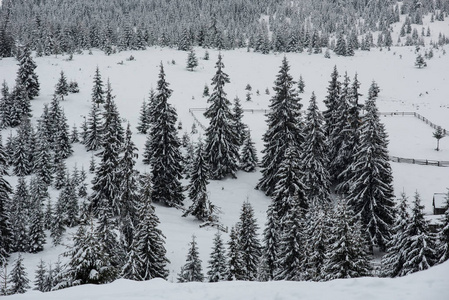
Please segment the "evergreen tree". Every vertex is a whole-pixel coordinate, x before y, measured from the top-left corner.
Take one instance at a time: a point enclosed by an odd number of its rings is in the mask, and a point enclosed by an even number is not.
[[[324,102],[326,106],[326,110],[323,113],[324,118],[325,122],[325,127],[326,135],[328,138],[331,134],[332,129],[336,121],[335,119],[337,115],[336,113],[339,99],[340,98],[341,84],[338,80],[339,74],[336,66],[335,65],[333,71],[331,74],[331,81],[329,81],[329,85],[327,89],[328,93]]]
[[[446,197],[447,205],[446,207],[448,208],[445,213],[442,221],[442,227],[438,234],[439,243],[438,246],[438,252],[437,252],[439,260],[439,263],[442,263],[449,259],[449,191]]]
[[[226,98],[226,94],[224,90],[224,85],[230,82],[228,75],[223,70],[224,66],[221,54],[219,54],[216,66],[217,71],[212,79],[213,91],[207,102],[211,104],[204,114],[209,120],[209,125],[206,131],[206,145],[205,149],[206,157],[210,167],[210,177],[214,180],[219,180],[224,178],[229,175],[234,178],[238,167],[238,137],[235,131],[234,120],[230,107],[230,101]]]
[[[411,214],[406,226],[405,233],[407,238],[405,246],[402,250],[403,251],[404,263],[398,276],[404,276],[419,271],[425,270],[434,265],[437,261],[435,238],[434,234],[430,231],[428,222],[424,217],[424,207],[421,203],[420,195],[416,191],[414,198],[412,210]]]
[[[264,145],[262,164],[262,176],[256,188],[263,191],[270,196],[273,194],[276,181],[275,177],[281,164],[284,159],[286,151],[290,146],[299,150],[303,141],[303,136],[300,123],[300,113],[301,105],[294,87],[295,83],[289,73],[290,67],[285,56],[284,58],[279,73],[276,79],[274,88],[275,94],[270,101],[270,107],[271,111],[268,115],[268,131],[263,135]]]
[[[382,258],[382,275],[390,277],[397,277],[401,271],[405,262],[404,252],[403,251],[406,245],[407,239],[406,232],[406,228],[408,223],[410,219],[409,211],[409,207],[407,201],[407,197],[403,191],[396,208],[397,215],[394,224],[392,231],[392,236],[387,245],[387,252]]]
[[[227,253],[228,261],[228,267],[227,272],[228,276],[227,281],[236,280],[243,280],[244,276],[243,264],[243,260],[239,245],[238,228],[232,227],[230,231],[230,238],[228,244],[228,255]]]
[[[120,215],[120,200],[119,153],[122,147],[121,142],[120,124],[118,115],[112,95],[110,93],[111,90],[109,82],[105,105],[105,110],[104,117],[102,146],[103,150],[98,155],[102,158],[96,171],[95,176],[92,182],[92,193],[90,196],[90,209],[96,217],[102,210],[107,210],[111,217]]]
[[[147,133],[149,129],[149,115],[148,106],[146,102],[145,97],[144,100],[143,100],[140,112],[138,126],[135,128],[137,129],[139,133],[146,134],[148,134]]]
[[[304,276],[306,280],[321,281],[324,276],[324,263],[328,246],[329,236],[328,215],[327,217],[328,209],[328,205],[322,205],[318,206],[314,206],[310,209],[306,220],[307,224],[305,227],[305,238],[307,239],[305,243],[305,255],[303,264],[305,269],[305,273]]]
[[[44,262],[41,258],[35,272],[35,282],[34,280],[35,289],[41,292],[45,292],[46,291],[45,284],[47,272],[45,263]]]
[[[243,144],[243,147],[241,151],[240,167],[243,171],[248,172],[254,172],[258,166],[258,162],[257,151],[251,138],[249,129],[247,130],[244,135],[245,136]]]
[[[209,282],[217,282],[226,280],[227,276],[227,264],[226,260],[224,247],[219,230],[215,235],[214,240],[214,244],[212,252],[210,256],[210,260],[208,262],[208,269],[209,269],[207,273]]]
[[[61,71],[59,80],[55,87],[55,95],[59,96],[62,101],[64,100],[64,96],[68,96],[69,88],[67,81],[67,80],[63,71]]]
[[[99,108],[99,105],[104,103],[104,96],[103,83],[99,69],[97,65],[94,77],[94,85],[92,91],[92,103],[97,104],[97,108]]]
[[[152,156],[151,163],[152,171],[153,199],[168,206],[182,205],[184,197],[182,193],[182,188],[180,180],[182,177],[182,156],[180,152],[180,144],[175,126],[177,119],[177,114],[175,109],[167,102],[173,90],[169,89],[169,84],[166,80],[163,66],[161,63],[157,89],[157,93],[155,101],[154,114],[152,121],[154,121],[150,131]]]
[[[72,130],[70,136],[70,143],[79,143],[80,141],[79,137],[78,128],[75,123],[72,128]]]
[[[69,157],[73,152],[72,146],[70,141],[69,130],[69,126],[68,126],[64,111],[61,111],[60,117],[56,125],[54,133],[54,144],[53,149],[55,152],[55,157],[60,157],[61,159],[65,159]]]
[[[368,243],[370,246],[377,245],[384,251],[386,244],[390,238],[394,217],[394,208],[392,178],[392,173],[390,165],[387,147],[388,143],[385,129],[379,118],[377,108],[375,104],[375,98],[370,97],[367,101],[365,107],[366,111],[361,128],[360,144],[356,150],[354,160],[352,167],[354,174],[347,184],[350,188],[348,194],[348,200],[357,215],[360,215],[363,230],[367,232]]]
[[[302,164],[308,168],[304,173],[302,180],[305,186],[305,197],[310,204],[317,207],[325,205],[331,201],[330,192],[330,175],[327,167],[329,162],[327,154],[327,142],[323,127],[324,125],[324,120],[322,115],[318,108],[314,92],[312,92],[310,103],[306,116],[306,120],[304,130],[304,135],[305,137],[303,145]]]
[[[195,53],[193,49],[189,52],[187,60],[187,69],[191,71],[198,66],[198,60]]]
[[[234,119],[235,130],[237,137],[237,146],[240,147],[243,145],[245,138],[245,133],[247,126],[242,122],[243,114],[243,110],[241,106],[240,100],[237,96],[234,100],[234,105],[232,110]]]
[[[302,208],[306,209],[309,205],[308,201],[305,197],[305,187],[302,181],[303,175],[300,166],[301,162],[297,150],[291,147],[286,150],[285,157],[275,176],[276,183],[272,198],[278,222],[280,233],[284,231],[286,224],[285,224],[288,213],[298,205]]]
[[[32,193],[31,198],[30,216],[29,227],[29,244],[28,248],[30,253],[35,253],[39,252],[43,250],[43,246],[45,242],[46,237],[44,231],[44,221],[43,202],[47,193],[46,190],[46,186],[38,179],[35,179],[30,182],[30,189]],[[39,191],[44,189],[45,191]]]
[[[294,196],[291,196],[291,206],[283,219],[284,228],[281,227],[281,232],[279,240],[279,250],[276,263],[279,267],[278,271],[275,275],[275,279],[280,280],[285,280],[298,281],[302,280],[305,267],[304,266],[305,239],[304,228],[304,212],[300,205],[299,199]]]
[[[13,173],[18,176],[25,176],[31,174],[33,166],[32,163],[32,155],[30,139],[31,138],[32,130],[29,120],[25,120],[21,125],[18,130],[17,136],[14,142],[13,155]]]
[[[22,294],[26,292],[26,290],[30,288],[29,283],[28,275],[23,264],[23,259],[20,253],[18,257],[15,261],[13,268],[9,274],[9,278],[8,281],[10,285],[10,287],[8,293],[11,294]]]
[[[300,79],[299,77],[297,88],[298,86],[298,93],[304,93],[305,85],[304,81],[302,77],[302,75],[300,75]]]
[[[204,152],[201,140],[198,144],[196,151],[195,160],[192,167],[192,172],[190,176],[189,193],[189,197],[192,201],[192,205],[187,209],[183,216],[194,215],[199,221],[212,221],[213,217],[213,211],[214,207],[208,198],[207,194],[207,190],[209,171],[207,164],[204,158]]]
[[[136,227],[133,243],[131,248],[135,248],[138,258],[138,262],[141,267],[140,273],[139,273],[142,280],[149,280],[155,278],[161,278],[166,279],[168,275],[167,265],[169,261],[166,257],[166,250],[164,245],[165,241],[165,237],[162,232],[158,227],[160,222],[155,212],[155,208],[152,204],[151,178],[148,176],[144,176],[143,179],[140,194],[140,205],[138,208],[138,219],[139,221]]]
[[[93,102],[87,121],[87,127],[86,136],[84,140],[84,144],[88,151],[93,151],[98,150],[101,144],[102,135],[101,130],[101,124],[100,111],[97,104]]]
[[[137,205],[139,196],[138,191],[137,172],[135,169],[135,160],[137,157],[137,149],[132,140],[132,134],[129,123],[128,123],[124,145],[123,149],[124,149],[123,155],[120,159],[119,166],[122,179],[120,185],[120,200],[119,204],[120,208],[120,214],[119,218],[120,224],[120,230],[122,243],[127,247],[131,246],[134,232],[134,224],[135,222]]]
[[[37,66],[31,56],[31,52],[29,48],[25,46],[22,50],[19,60],[19,68],[17,74],[16,85],[20,85],[24,87],[27,97],[31,100],[39,95],[40,86],[37,74],[34,72]]]
[[[29,236],[28,227],[28,213],[30,198],[29,191],[24,177],[19,177],[15,192],[12,198],[11,204],[9,206],[9,218],[11,225],[11,250],[15,252],[24,252],[28,251],[28,240]]]
[[[90,225],[81,225],[78,229],[74,237],[74,245],[64,254],[70,258],[67,264],[67,273],[69,280],[69,285],[92,284],[97,284],[106,283],[115,279],[111,276],[113,272],[109,257],[107,255],[104,248],[101,244],[99,239],[93,227],[92,220],[90,220]]]
[[[6,154],[4,150],[2,140],[0,134],[0,267],[2,267],[4,262],[8,257],[10,251],[11,239],[11,233],[10,212],[9,206],[10,202],[10,194],[12,193],[12,189],[8,181],[3,177],[8,175],[7,168],[7,159]]]
[[[44,134],[41,123],[37,129],[36,147],[36,151],[34,168],[34,172],[37,177],[43,182],[47,185],[51,184],[53,177],[53,171],[54,167],[52,164],[52,159],[50,146]]]
[[[190,246],[188,251],[185,265],[181,267],[181,271],[178,275],[178,282],[202,282],[204,279],[201,263],[203,262],[199,259],[199,255],[196,241],[194,236],[192,236],[192,242],[189,243]]]
[[[278,220],[275,209],[272,203],[267,210],[267,221],[265,225],[263,240],[262,259],[262,272],[261,276],[263,277],[264,281],[274,280],[275,275],[278,271],[279,242],[279,228],[277,220]]]
[[[66,230],[65,226],[66,214],[66,209],[65,205],[64,200],[63,198],[59,197],[54,209],[51,223],[50,232],[50,236],[52,239],[53,245],[57,246],[61,244],[63,234],[64,234]]]
[[[369,260],[369,256],[366,250],[366,245],[362,236],[360,221],[357,220],[349,204],[343,199],[338,202],[336,209],[333,214],[331,221],[333,225],[331,232],[331,239],[327,250],[324,268],[324,280],[331,280],[341,278],[353,278],[367,276],[371,275],[371,268]]]
[[[340,56],[346,56],[347,54],[347,48],[346,41],[342,33],[341,32],[338,36],[335,49],[334,50],[335,54],[339,55]]]
[[[261,247],[260,242],[257,236],[257,232],[258,228],[257,221],[254,216],[254,210],[249,202],[243,202],[242,208],[240,216],[240,220],[238,228],[239,246],[239,250],[241,254],[242,260],[242,280],[253,281],[257,279],[257,270],[259,262],[261,255]]]

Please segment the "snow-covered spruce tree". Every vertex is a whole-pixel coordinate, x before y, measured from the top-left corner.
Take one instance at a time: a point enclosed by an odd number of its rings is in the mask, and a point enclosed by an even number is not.
[[[124,138],[125,132],[123,127],[121,123],[121,118],[117,107],[114,100],[115,98],[112,93],[112,87],[109,78],[107,82],[107,87],[105,93],[105,99],[103,117],[103,121],[101,129],[101,133],[107,133],[110,129],[110,134],[114,135],[114,139],[117,140],[120,145],[124,142]],[[105,141],[102,142],[105,143]]]
[[[245,132],[247,128],[247,127],[243,122],[242,120],[243,116],[243,110],[241,106],[240,100],[237,96],[234,99],[234,105],[232,109],[233,117],[234,121],[235,131],[237,135],[237,146],[240,147],[243,145],[245,138]]]
[[[72,227],[78,225],[79,221],[79,213],[78,196],[76,190],[76,183],[74,178],[71,178],[67,175],[66,183],[60,193],[60,197],[64,200],[62,200],[65,204],[65,217],[64,222],[67,226]]]
[[[61,111],[60,117],[55,129],[54,134],[54,144],[53,149],[55,153],[55,157],[60,157],[61,159],[65,159],[69,157],[73,152],[72,146],[70,141],[69,126],[68,126],[64,111]]]
[[[301,160],[306,169],[303,174],[302,181],[305,187],[304,194],[309,204],[313,206],[318,207],[328,204],[331,200],[330,195],[330,175],[328,169],[328,164],[329,162],[327,148],[327,140],[324,131],[324,120],[322,115],[318,108],[314,92],[312,92],[310,103],[306,116],[304,131],[304,136],[303,151]]]
[[[143,266],[142,268],[142,263],[137,253],[137,251],[136,247],[137,241],[133,241],[131,245],[127,248],[126,256],[124,262],[124,264],[121,270],[120,277],[126,279],[137,281],[143,281],[141,274],[142,272]]]
[[[343,83],[341,84],[339,96],[336,101],[333,113],[333,124],[329,132],[328,140],[329,172],[332,176],[332,180],[335,184],[339,175],[348,167],[345,163],[347,163],[347,156],[345,149],[342,148],[344,144],[349,144],[351,139],[353,138],[351,130],[348,130],[350,125],[348,121],[349,117],[350,79],[345,72]]]
[[[353,176],[347,184],[350,188],[348,194],[348,200],[355,213],[361,217],[362,230],[366,231],[367,242],[370,247],[377,245],[381,250],[385,250],[386,244],[390,238],[392,227],[394,220],[394,198],[392,182],[392,171],[389,163],[389,159],[387,147],[388,143],[387,136],[384,126],[379,120],[378,111],[375,102],[375,97],[370,97],[366,102],[365,107],[366,113],[363,118],[363,123],[360,129],[360,142],[355,152],[354,162],[352,166],[353,172]]]
[[[104,92],[103,87],[104,87],[103,83],[99,69],[98,65],[95,70],[94,81],[94,85],[92,91],[92,103],[97,104],[97,108],[99,108],[99,105],[104,103]]]
[[[187,27],[184,27],[181,33],[180,34],[180,38],[178,44],[178,50],[185,51],[189,51],[187,50],[191,49],[191,42],[190,35],[189,31]]]
[[[270,107],[271,111],[268,115],[267,123],[269,128],[263,137],[264,143],[264,150],[261,152],[265,155],[262,160],[262,177],[256,187],[258,189],[264,191],[269,197],[273,194],[276,182],[275,176],[285,156],[286,148],[293,147],[299,150],[303,141],[303,136],[300,121],[300,113],[301,105],[295,89],[295,83],[292,77],[289,73],[290,67],[285,56],[276,79],[274,88],[275,94],[271,99]]]
[[[448,193],[446,197],[447,204],[446,204],[448,208],[445,213],[443,218],[442,227],[438,234],[438,239],[439,241],[437,251],[438,249],[437,256],[438,254],[439,263],[443,263],[449,259],[449,190]]]
[[[94,151],[100,148],[102,138],[100,110],[97,103],[93,103],[87,119],[87,128],[84,141],[85,148],[89,151]]]
[[[259,241],[257,232],[258,228],[257,221],[254,216],[254,211],[250,203],[245,201],[242,206],[239,223],[237,227],[238,229],[238,236],[239,250],[241,254],[242,262],[242,280],[251,281],[257,280],[257,272],[262,248]]]
[[[63,71],[61,71],[59,80],[55,87],[55,95],[60,96],[58,97],[62,100],[60,101],[64,101],[64,96],[68,96],[68,92],[69,88],[66,77]]]
[[[21,55],[19,59],[19,68],[17,74],[16,85],[22,85],[25,89],[27,96],[31,100],[39,95],[40,86],[37,74],[34,72],[37,66],[31,56],[31,52],[29,47],[24,47],[21,52]]]
[[[370,258],[366,248],[366,244],[362,234],[361,226],[351,207],[345,199],[340,199],[334,212],[331,221],[333,225],[330,234],[330,238],[326,254],[326,258],[324,262],[323,280],[330,280],[342,278],[353,278],[367,276],[371,274]]]
[[[220,232],[218,230],[214,238],[214,243],[212,252],[210,256],[210,260],[208,262],[208,271],[207,273],[209,282],[216,282],[223,281],[227,279],[227,265],[224,246],[221,236]]]
[[[204,282],[204,277],[201,264],[203,262],[199,258],[199,254],[197,244],[195,239],[196,237],[192,235],[192,242],[189,243],[189,247],[190,246],[188,251],[185,265],[181,267],[181,271],[178,275],[178,282]]]
[[[94,179],[92,181],[92,193],[89,198],[90,202],[90,209],[96,217],[100,211],[105,209],[109,210],[110,216],[118,216],[120,213],[120,192],[119,157],[119,153],[122,147],[120,139],[119,127],[118,116],[113,98],[110,94],[110,86],[108,82],[108,91],[106,98],[103,127],[102,150],[98,155],[101,159],[99,165],[96,170]]]
[[[182,177],[182,156],[180,150],[180,143],[175,125],[177,121],[177,114],[175,108],[167,102],[173,92],[169,87],[169,83],[166,81],[164,69],[161,62],[160,68],[159,79],[157,85],[157,93],[155,97],[155,105],[153,113],[151,131],[149,135],[151,139],[151,162],[152,174],[153,200],[164,204],[168,206],[173,206],[182,205],[184,197],[182,193],[182,188],[180,180]]]
[[[50,237],[52,238],[52,242],[54,246],[60,245],[62,240],[62,237],[66,230],[65,226],[66,212],[66,207],[64,202],[64,198],[58,197],[52,217],[50,229]]]
[[[34,283],[35,287],[34,289],[37,290],[41,292],[45,292],[45,283],[47,274],[47,270],[46,265],[42,259],[40,259],[39,263],[37,266],[35,273],[35,279]]]
[[[303,279],[303,274],[305,270],[304,261],[305,257],[304,257],[306,237],[304,227],[305,214],[299,200],[296,196],[292,195],[285,201],[290,203],[289,208],[282,221],[284,227],[280,233],[278,249],[278,255],[276,263],[278,265],[278,269],[275,275],[275,280],[284,280],[299,281]]]
[[[242,255],[240,250],[239,243],[238,228],[232,227],[230,231],[230,238],[228,242],[228,253],[227,251],[228,262],[227,275],[228,273],[227,281],[235,280],[243,280],[244,276],[243,263]]]
[[[220,53],[215,68],[217,69],[215,74],[212,79],[213,92],[208,100],[209,106],[204,114],[209,120],[209,125],[206,131],[206,145],[205,149],[206,157],[210,167],[210,178],[214,180],[219,180],[229,176],[235,178],[238,165],[239,154],[238,151],[238,137],[235,131],[234,120],[230,107],[231,103],[226,97],[224,89],[224,85],[230,82],[229,77],[223,70],[224,66]]]
[[[28,187],[24,177],[19,177],[15,192],[10,203],[9,208],[9,219],[11,226],[11,252],[24,252],[28,251],[28,213],[30,198]]]
[[[387,244],[387,252],[382,258],[382,267],[381,272],[383,276],[390,277],[397,277],[401,271],[405,262],[404,253],[403,251],[406,245],[407,240],[406,229],[408,223],[410,219],[409,211],[409,207],[407,201],[407,197],[403,191],[400,198],[396,210],[396,215],[391,238]]]
[[[165,241],[165,237],[162,232],[158,227],[160,222],[155,212],[155,207],[152,205],[151,178],[147,175],[142,178],[140,193],[140,206],[138,206],[138,220],[131,249],[135,249],[136,253],[138,257],[137,266],[140,267],[139,273],[142,280],[149,280],[155,278],[161,278],[166,279],[168,276],[168,272],[167,265],[169,261],[166,256],[166,250],[164,245]]]
[[[31,198],[31,205],[29,215],[30,215],[29,226],[29,243],[28,248],[30,253],[35,253],[39,252],[43,250],[43,246],[45,242],[46,237],[44,231],[44,221],[43,202],[48,196],[45,183],[34,177],[30,182]]]
[[[128,122],[123,149],[124,149],[123,154],[119,161],[119,166],[121,175],[120,190],[120,203],[119,201],[120,211],[119,220],[120,238],[122,243],[126,249],[131,246],[133,238],[135,223],[137,223],[136,217],[137,209],[137,204],[139,199],[138,190],[138,183],[137,179],[138,173],[135,169],[135,160],[138,156],[137,152],[137,148],[132,140],[132,134],[129,122]]]
[[[115,273],[111,265],[109,258],[105,252],[104,245],[101,245],[100,240],[95,232],[92,219],[91,218],[88,225],[81,225],[78,229],[73,239],[74,243],[73,245],[64,255],[70,258],[67,265],[68,286],[72,285],[91,284],[100,284],[110,282],[115,279],[112,275]]]
[[[334,50],[335,54],[339,55],[340,56],[346,56],[347,54],[347,48],[346,41],[342,33],[341,32],[338,36],[335,49]]]
[[[189,197],[192,201],[191,205],[182,216],[186,216],[190,215],[195,216],[199,220],[204,222],[207,221],[213,221],[214,215],[213,217],[214,207],[208,198],[207,191],[208,179],[209,175],[209,171],[207,163],[204,157],[204,151],[202,142],[200,141],[197,146],[195,153],[195,159],[193,163],[192,170],[190,177],[190,182],[188,187],[189,191]]]
[[[149,117],[148,106],[146,101],[144,97],[140,111],[138,125],[136,128],[139,133],[146,134],[149,128]]]
[[[242,147],[240,159],[240,167],[243,171],[248,172],[254,172],[258,166],[258,162],[257,151],[251,138],[250,131],[248,130],[243,134],[244,136],[243,147]]]
[[[436,245],[435,236],[430,230],[428,221],[424,217],[424,207],[421,203],[420,195],[416,191],[414,198],[411,214],[405,229],[406,240],[404,248],[402,249],[403,253],[404,263],[398,276],[404,276],[419,271],[425,270],[434,265],[437,261]]]
[[[304,93],[305,85],[305,83],[303,79],[302,75],[300,75],[297,85],[298,91],[298,93]]]
[[[9,88],[6,82],[6,80],[4,80],[0,91],[1,96],[0,101],[0,124],[1,128],[5,128],[10,126],[10,110],[13,104],[11,101],[11,94],[10,96]]]
[[[7,167],[7,158],[3,146],[1,135],[0,136],[0,267],[2,267],[4,262],[8,257],[10,251],[11,239],[11,224],[9,218],[10,211],[9,209],[10,199],[10,195],[12,192],[11,186],[4,176],[8,176]]]
[[[297,204],[303,209],[307,209],[309,205],[308,201],[305,197],[305,187],[302,181],[303,176],[304,176],[301,170],[301,162],[298,151],[292,147],[290,147],[286,150],[284,159],[281,163],[275,177],[276,184],[274,189],[272,198],[274,207],[276,214],[280,234],[284,231],[285,227],[286,218],[288,214]]]
[[[324,263],[328,246],[329,236],[330,229],[328,225],[328,210],[330,209],[329,205],[321,205],[311,207],[307,215],[305,230],[304,234],[306,239],[305,246],[304,262],[303,262],[305,270],[304,275],[304,280],[321,281],[324,275]]]
[[[329,85],[327,89],[328,93],[324,101],[325,105],[326,105],[326,109],[323,113],[324,118],[325,122],[325,129],[326,135],[328,138],[331,134],[332,129],[336,121],[335,119],[337,115],[336,114],[338,103],[339,97],[340,99],[341,84],[338,79],[339,75],[336,65],[335,65],[331,74],[331,80],[329,81]]]
[[[21,255],[22,254],[19,254],[10,273],[9,274],[8,282],[10,286],[8,290],[8,294],[22,294],[26,292],[26,290],[30,288],[29,284],[30,282],[28,278],[28,275],[25,268],[23,264],[23,259]]]
[[[62,189],[65,185],[67,181],[66,179],[67,172],[67,168],[64,160],[58,159],[60,160],[56,165],[53,161],[53,170],[54,174],[53,187],[58,190]]]
[[[34,162],[34,174],[38,177],[40,181],[44,182],[46,185],[50,185],[52,181],[53,177],[53,171],[54,167],[52,164],[52,160],[51,149],[47,139],[44,134],[42,124],[39,123],[36,136],[36,152]]]
[[[193,49],[189,52],[187,60],[187,68],[189,71],[193,71],[198,65],[198,60],[195,53]]]
[[[80,141],[79,135],[78,128],[75,123],[72,128],[72,130],[70,134],[70,143],[79,143]]]
[[[31,174],[33,167],[31,143],[30,139],[32,135],[32,130],[31,125],[29,119],[25,119],[22,123],[19,128],[14,142],[13,153],[13,173],[18,176],[25,176]]]
[[[265,225],[263,236],[263,240],[261,264],[258,277],[258,281],[267,281],[274,280],[275,275],[278,271],[279,239],[279,228],[275,209],[273,204],[270,204],[267,211],[267,221]]]

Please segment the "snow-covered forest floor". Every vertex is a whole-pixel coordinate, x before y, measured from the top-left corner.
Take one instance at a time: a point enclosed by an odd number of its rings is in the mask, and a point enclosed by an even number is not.
[[[68,79],[78,81],[80,93],[70,94],[62,104],[70,126],[80,126],[89,112],[95,67],[99,67],[103,79],[109,78],[121,117],[133,126],[133,139],[140,151],[137,167],[141,172],[148,168],[141,162],[145,137],[135,131],[142,102],[156,85],[160,62],[164,64],[167,80],[174,92],[169,101],[175,106],[182,125],[179,137],[186,131],[190,133],[194,120],[189,108],[207,108],[206,99],[202,95],[205,84],[210,85],[219,51],[209,50],[210,60],[203,60],[205,49],[195,48],[200,64],[192,73],[186,69],[187,52],[164,48],[154,47],[143,51],[127,51],[109,56],[95,49],[91,54],[76,55],[69,61],[67,56],[35,58],[41,89],[39,97],[32,101],[33,123],[41,115],[44,104],[50,102],[61,71],[65,73]],[[325,283],[289,282],[258,283],[236,282],[213,284],[174,284],[156,280],[140,283],[121,280],[106,286],[83,286],[45,294],[34,292],[13,296],[18,299],[153,299],[302,299],[316,299],[331,295],[335,299],[421,299],[428,297],[435,299],[446,299],[449,289],[449,263],[421,273],[397,279],[366,278],[334,281]],[[338,57],[332,53],[330,59],[305,53],[290,53],[286,55],[291,66],[291,73],[297,81],[302,74],[306,86],[301,102],[306,109],[312,92],[316,94],[320,108],[324,108],[323,100],[333,66],[336,65],[341,76],[346,70],[352,79],[357,72],[364,97],[374,79],[381,89],[377,104],[380,112],[416,112],[449,130],[449,55],[447,46],[433,49],[434,57],[427,61],[427,67],[422,69],[415,68],[415,47],[392,47],[390,51],[372,48],[370,52],[357,51],[353,57]],[[273,83],[284,54],[263,55],[241,49],[222,52],[225,70],[232,81],[224,87],[230,101],[238,95],[244,109],[256,109],[245,113],[243,121],[248,125],[258,150],[263,150],[262,137],[266,129],[264,109],[268,108],[270,96],[264,92],[267,88],[272,92]],[[192,217],[182,218],[182,211],[156,205],[156,212],[161,222],[160,227],[166,237],[167,256],[170,261],[168,282],[176,282],[177,274],[184,263],[188,245],[192,235],[196,235],[204,271],[208,260],[216,228],[199,228],[199,222]],[[413,116],[385,116],[380,119],[385,123],[390,142],[390,155],[409,158],[449,161],[449,136],[440,140],[440,151],[435,151],[436,141],[432,136],[433,129]],[[229,228],[237,223],[242,203],[247,199],[253,206],[260,228],[264,227],[266,212],[270,199],[254,188],[260,176],[260,172],[250,173],[238,172],[237,178],[211,182],[208,187],[211,202],[221,208],[220,223]],[[449,185],[449,168],[392,163],[395,193],[398,197],[403,190],[411,197],[416,190],[420,193],[427,214],[432,214],[432,193],[445,193]],[[54,247],[48,238],[44,251],[36,254],[23,254],[24,262],[31,280],[39,260],[54,263],[66,249],[64,245]],[[91,156],[82,145],[75,144],[73,155],[66,161],[69,171],[76,165],[88,169]],[[18,62],[12,58],[0,60],[0,80],[14,86]],[[449,21],[423,24],[434,32],[449,32]],[[200,110],[192,112],[199,122],[208,126]],[[246,101],[246,84],[252,85],[251,101]],[[63,244],[71,244],[72,229],[65,234]],[[191,136],[194,142],[205,134],[198,126],[199,133]],[[7,177],[13,187],[17,184],[17,177]],[[4,139],[10,134],[8,129],[1,132]],[[437,36],[426,37],[426,44]],[[54,190],[51,198],[56,199],[58,193]],[[10,258],[11,263],[18,255],[14,254]],[[423,54],[430,47],[420,49]],[[89,173],[88,183],[93,178]],[[186,199],[185,207],[191,203]],[[131,55],[136,59],[129,61]]]

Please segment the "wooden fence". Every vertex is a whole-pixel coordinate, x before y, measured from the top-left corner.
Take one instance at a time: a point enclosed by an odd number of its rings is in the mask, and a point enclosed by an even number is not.
[[[433,166],[444,167],[449,167],[449,161],[440,161],[424,159],[405,158],[393,156],[389,156],[392,162],[403,163]],[[379,112],[378,115],[391,116],[412,116],[421,120],[436,130],[439,126],[429,121],[429,120],[418,113],[414,112]],[[194,112],[202,112],[206,111],[206,108],[190,108],[189,111],[192,116],[199,127],[200,126],[204,131],[206,128],[195,116]],[[244,112],[251,113],[262,113],[266,114],[271,111],[268,109],[243,109]],[[443,132],[446,136],[449,136],[449,131],[442,128]]]

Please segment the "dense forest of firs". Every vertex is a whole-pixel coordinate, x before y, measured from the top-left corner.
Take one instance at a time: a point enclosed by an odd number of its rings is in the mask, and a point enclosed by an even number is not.
[[[26,44],[39,55],[71,53],[84,49],[99,48],[110,54],[117,50],[140,49],[154,45],[174,47],[184,50],[194,45],[222,49],[246,47],[265,53],[272,51],[289,52],[298,52],[326,47],[334,50],[338,38],[344,38],[353,50],[364,47],[366,51],[371,46],[411,45],[421,43],[418,34],[412,34],[409,24],[422,24],[422,17],[430,12],[434,21],[443,20],[449,13],[449,0],[433,0],[429,1],[407,0],[400,2],[385,0],[234,0],[225,1],[211,0],[87,0],[81,1],[59,0],[4,0],[0,12],[0,57],[16,56],[16,46]],[[391,24],[400,21],[400,15],[405,15],[404,32],[398,40],[394,41],[390,39]],[[435,35],[434,43],[448,43],[449,39],[440,34],[437,40]],[[382,31],[380,40],[374,41],[371,32]],[[369,45],[363,45],[367,40]]]

